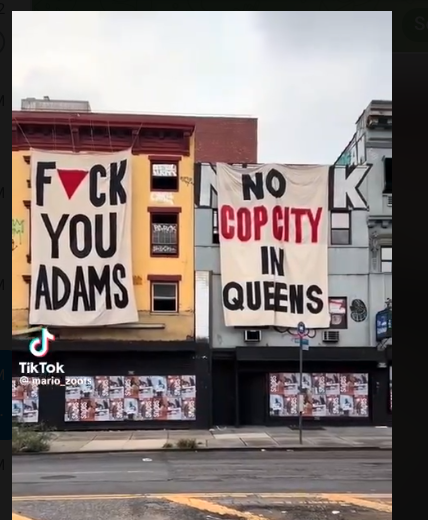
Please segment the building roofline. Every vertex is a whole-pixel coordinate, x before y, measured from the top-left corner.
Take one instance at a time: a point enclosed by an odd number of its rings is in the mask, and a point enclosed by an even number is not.
[[[12,111],[12,122],[19,124],[29,124],[95,126],[103,126],[107,125],[115,127],[124,127],[136,129],[141,128],[174,129],[183,131],[193,133],[195,128],[195,122],[188,118],[173,116],[163,116],[136,114],[110,113],[83,112],[43,111],[24,111]]]

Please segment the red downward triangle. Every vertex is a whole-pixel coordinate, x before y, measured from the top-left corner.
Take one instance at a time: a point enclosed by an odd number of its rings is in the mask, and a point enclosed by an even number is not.
[[[77,189],[85,178],[89,171],[80,170],[62,169],[57,169],[59,177],[61,181],[65,191],[69,199],[71,199]]]

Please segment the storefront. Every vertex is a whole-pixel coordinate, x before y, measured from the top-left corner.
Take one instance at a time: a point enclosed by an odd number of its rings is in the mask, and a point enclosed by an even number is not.
[[[209,375],[210,371],[209,346],[192,342],[158,342],[154,343],[128,342],[87,342],[79,343],[57,340],[46,357],[42,361],[63,368],[65,373],[37,374],[25,374],[27,381],[23,381],[23,363],[34,363],[39,361],[29,354],[27,341],[13,341],[12,416],[14,421],[28,423],[44,423],[59,430],[152,429],[180,429],[209,428],[211,415]]]
[[[338,348],[318,347],[305,352],[303,378],[304,400],[304,418],[306,425],[389,425],[392,420],[390,398],[392,387],[388,366],[392,366],[392,349],[382,352],[374,348]],[[214,423],[220,425],[250,426],[263,425],[285,425],[292,426],[298,422],[298,396],[300,383],[299,364],[299,349],[287,348],[239,347],[235,350],[213,350],[213,413]]]

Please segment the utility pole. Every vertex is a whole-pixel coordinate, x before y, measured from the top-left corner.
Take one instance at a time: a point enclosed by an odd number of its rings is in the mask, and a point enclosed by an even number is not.
[[[297,329],[297,333],[299,338],[299,372],[300,376],[299,393],[299,441],[300,445],[303,445],[303,424],[304,402],[303,375],[303,364],[304,350],[308,350],[308,346],[305,345],[304,338],[308,335],[307,331],[306,326],[303,322],[299,322]]]

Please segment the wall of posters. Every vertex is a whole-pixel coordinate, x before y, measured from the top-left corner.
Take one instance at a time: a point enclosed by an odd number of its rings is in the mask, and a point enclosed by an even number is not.
[[[196,375],[180,376],[172,375],[170,376],[121,376],[69,377],[75,383],[66,387],[65,404],[65,422],[124,421],[194,421],[196,417]]]
[[[22,384],[19,377],[16,377],[12,379],[12,419],[19,422],[30,423],[37,423],[39,420],[39,388],[33,381],[25,385]]]
[[[368,393],[368,386],[369,378],[368,374],[358,373],[304,373],[303,378],[304,404],[304,417],[332,417],[336,416],[363,417],[369,417]],[[300,377],[298,373],[276,373],[269,375],[269,382],[270,416],[275,417],[294,417],[299,415],[298,401]]]

